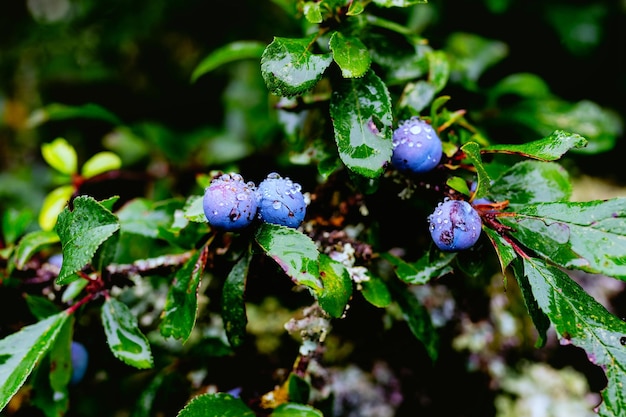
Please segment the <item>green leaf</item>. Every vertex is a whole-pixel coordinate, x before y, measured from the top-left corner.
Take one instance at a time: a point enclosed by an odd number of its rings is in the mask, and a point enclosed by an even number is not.
[[[73,335],[74,316],[70,316],[71,320],[66,320],[64,324],[61,328],[49,353],[49,359],[50,367],[47,373],[52,393],[52,407],[56,413],[49,413],[52,415],[62,415],[69,409],[69,399],[68,384],[71,378],[72,371],[71,350],[71,343]]]
[[[36,127],[51,120],[86,119],[100,120],[114,125],[118,125],[122,124],[121,120],[113,113],[101,106],[93,103],[88,103],[81,106],[71,106],[59,103],[53,103],[33,112],[29,118],[28,123],[28,127]]]
[[[517,73],[508,76],[502,79],[491,88],[487,90],[490,102],[495,106],[496,100],[500,97],[507,94],[513,94],[527,98],[546,98],[550,97],[550,89],[547,83],[541,78],[535,74],[529,73]]]
[[[275,408],[274,412],[269,416],[274,417],[324,417],[322,412],[308,405],[295,403],[289,402],[291,403],[284,403]]]
[[[621,415],[626,406],[626,350],[623,342],[626,335],[626,323],[608,312],[605,308],[588,294],[575,282],[568,277],[563,271],[540,260],[532,258],[523,259],[523,269],[538,305],[553,323],[563,344],[570,343],[585,350],[591,362],[604,368],[608,382],[607,387],[602,392],[603,402],[598,410],[601,416],[614,416]]]
[[[390,291],[385,283],[381,278],[368,273],[369,279],[360,283],[361,288],[361,292],[365,299],[371,304],[377,307],[382,308],[389,306],[392,300]]]
[[[494,181],[490,189],[490,197],[497,201],[507,200],[512,204],[525,204],[543,202],[557,202],[569,200],[572,189],[568,172],[559,164],[552,162],[543,162],[527,160],[516,164],[503,173],[501,177]]]
[[[446,53],[442,51],[429,51],[426,55],[428,59],[429,69],[428,81],[433,86],[436,93],[442,90],[447,84],[450,74],[450,64]]]
[[[11,334],[0,341],[0,410],[4,409],[10,399],[14,396],[43,357],[51,348],[63,326],[71,316],[65,312],[60,312],[34,324],[26,326],[16,333]]]
[[[321,6],[322,2],[318,1],[304,1],[302,4],[302,10],[303,14],[307,21],[314,24],[318,24],[323,21],[323,17],[321,11]]]
[[[417,4],[423,4],[427,3],[427,0],[373,0],[373,3],[378,5],[378,6],[390,8],[391,7],[408,7]]]
[[[450,264],[455,257],[456,253],[445,252],[441,251],[433,251],[433,253],[428,252],[422,256],[419,260],[414,263],[408,263],[401,259],[388,253],[382,253],[381,257],[392,264],[397,277],[402,281],[408,284],[412,284],[416,285],[425,284],[432,279],[438,278],[452,272],[452,268]]]
[[[125,233],[131,233],[148,237],[155,238],[159,237],[159,229],[169,227],[173,219],[175,210],[181,207],[181,202],[178,200],[166,200],[157,202],[144,198],[135,198],[127,203],[116,212],[120,222],[121,231]]]
[[[427,107],[433,100],[436,93],[434,85],[429,82],[423,80],[419,80],[416,82],[410,82],[406,84],[399,102],[398,107],[402,109],[407,107],[410,108],[412,114],[418,114]]]
[[[60,215],[55,229],[61,240],[63,256],[63,263],[56,284],[63,285],[68,283],[68,278],[80,270],[91,261],[98,248],[120,228],[118,218],[101,204],[91,197],[85,196],[79,196],[74,199],[72,212],[67,207]]]
[[[309,37],[299,39],[275,37],[272,43],[267,46],[261,58],[261,69],[264,80],[269,90],[275,95],[289,97],[299,95],[311,89],[321,78],[333,60],[331,54],[312,54],[311,49],[317,36],[313,35]]]
[[[340,157],[346,166],[357,174],[369,178],[376,178],[381,175],[386,164],[390,161],[392,152],[392,112],[390,95],[384,83],[371,69],[363,78],[343,80],[331,96],[330,113],[333,123],[335,138],[338,148]]]
[[[452,176],[446,180],[446,185],[455,190],[467,196],[470,196],[470,190],[465,179],[456,176]]]
[[[203,203],[203,196],[199,195],[192,195],[187,198],[187,200],[183,209],[184,213],[184,217],[193,222],[202,223],[207,223],[207,219],[204,212]]]
[[[536,299],[530,282],[524,271],[524,264],[522,260],[518,261],[517,260],[511,264],[517,282],[525,304],[534,325],[538,332],[538,338],[536,344],[535,344],[537,348],[543,347],[547,340],[547,333],[550,327],[551,322],[549,317],[540,307]]]
[[[438,357],[438,335],[432,323],[430,314],[408,287],[400,285],[397,282],[392,285],[392,291],[394,295],[394,299],[398,304],[409,327],[414,336],[423,344],[428,354],[433,361],[436,361]]]
[[[59,242],[59,236],[54,231],[35,231],[27,234],[22,237],[19,242],[14,253],[14,264],[17,269],[23,269],[26,263],[35,253],[48,246]]]
[[[45,296],[41,296],[33,295],[26,294],[24,297],[27,304],[29,310],[34,317],[38,320],[42,320],[56,314],[60,312],[59,306]]]
[[[482,153],[498,153],[519,154],[527,157],[545,161],[553,161],[558,159],[571,149],[577,149],[585,147],[588,142],[584,137],[577,134],[565,132],[566,131],[558,130],[544,138],[523,144],[496,145],[492,145],[482,149]]]
[[[82,176],[86,179],[91,178],[99,174],[109,171],[120,169],[122,165],[122,161],[118,155],[112,152],[105,152],[98,152],[85,162],[81,169]]]
[[[146,369],[153,367],[153,359],[149,343],[146,337],[139,329],[136,318],[125,304],[113,298],[109,297],[105,301],[101,309],[101,318],[109,347],[114,356],[127,364],[140,369]]]
[[[251,259],[251,255],[247,252],[234,266],[231,270],[224,283],[222,291],[222,301],[221,308],[225,331],[230,345],[234,348],[241,346],[245,340],[247,320],[244,297],[247,277]]]
[[[39,214],[38,221],[41,228],[45,231],[49,231],[53,229],[57,222],[59,214],[62,212],[74,192],[74,187],[71,185],[64,185],[66,186],[61,186],[53,190],[45,197]]]
[[[33,219],[33,211],[26,209],[17,209],[9,207],[4,207],[5,211],[2,215],[2,220],[0,225],[5,244],[9,246],[15,243],[25,232]]]
[[[359,38],[352,36],[346,36],[339,32],[334,32],[330,38],[329,45],[332,52],[333,58],[340,68],[342,72],[342,76],[346,78],[355,78],[362,77],[368,70],[371,63],[371,59],[367,47],[363,44]]]
[[[297,284],[303,285],[311,289],[315,294],[319,294],[323,290],[323,285],[319,278],[319,253],[315,244],[310,238],[292,228],[267,223],[263,223],[256,231],[255,238],[257,242],[267,255],[274,259],[287,275]]]
[[[333,318],[340,318],[343,314],[347,304],[352,294],[352,282],[349,272],[341,262],[336,261],[324,254],[320,254],[319,263],[321,281],[323,285],[323,289],[318,295],[318,300],[321,307]]]
[[[177,417],[255,417],[255,413],[245,405],[242,400],[226,393],[216,393],[212,394],[204,394],[198,395],[188,402],[186,406],[177,414]]]
[[[491,241],[494,248],[500,264],[501,270],[504,277],[506,270],[510,264],[517,256],[515,250],[511,244],[501,235],[496,231],[488,227],[483,227],[483,230]]]
[[[53,168],[63,174],[70,176],[77,173],[77,155],[74,147],[63,138],[58,138],[51,142],[42,144],[41,149],[42,155],[45,161]]]
[[[243,59],[260,59],[265,49],[266,45],[257,41],[236,41],[225,45],[213,51],[207,56],[201,60],[192,73],[190,81],[194,82],[203,75],[227,63]]]
[[[465,86],[470,90],[478,88],[477,81],[487,69],[505,58],[508,53],[507,45],[503,42],[489,39],[470,33],[457,32],[451,34],[446,42],[445,51],[449,54],[451,61],[451,80],[460,83]]]
[[[480,145],[475,142],[468,142],[461,147],[461,149],[474,166],[477,173],[477,186],[474,194],[474,198],[480,198],[485,196],[489,190],[491,182],[491,180],[482,162],[482,159],[480,153]]]
[[[161,334],[165,337],[173,337],[186,342],[190,335],[195,324],[198,309],[197,296],[198,290],[207,260],[208,252],[208,246],[204,246],[201,250],[196,251],[175,274],[173,282],[166,298],[160,329]]]
[[[622,279],[626,279],[626,202],[626,198],[607,199],[581,203],[557,203],[529,204],[521,207],[510,215],[497,217],[501,223],[514,228],[510,235],[543,258],[568,269],[574,268],[593,273],[599,273]]]
[[[557,98],[536,100],[530,99],[521,102],[512,108],[502,110],[502,116],[528,127],[541,135],[548,135],[555,129],[561,129],[576,132],[585,137],[589,141],[585,147],[573,148],[578,153],[592,154],[607,151],[613,148],[623,129],[623,122],[615,111],[601,107],[596,103],[586,100],[575,103],[568,102]]]
[[[287,386],[288,388],[288,397],[291,402],[300,403],[304,404],[308,402],[310,397],[311,387],[310,383],[306,380],[295,373],[291,372],[288,378]]]

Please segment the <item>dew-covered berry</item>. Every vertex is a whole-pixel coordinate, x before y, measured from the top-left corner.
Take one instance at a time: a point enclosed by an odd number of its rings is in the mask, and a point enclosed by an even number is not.
[[[300,184],[294,182],[287,177],[282,177],[278,174],[274,172],[269,174],[258,186],[258,192],[260,196],[260,200],[258,212],[260,219],[265,222],[275,224],[296,228],[300,225],[305,216],[306,210],[306,203],[302,194]]]
[[[251,182],[244,182],[243,178],[240,174],[234,173],[229,174],[223,174],[213,179],[210,184],[206,189],[203,199],[203,207],[206,218],[212,227],[226,231],[242,229],[250,224],[255,218],[257,211],[259,199],[255,184]]]
[[[442,155],[442,143],[436,131],[431,125],[417,117],[413,117],[400,123],[400,124],[393,134],[393,150],[391,162],[396,168],[402,171],[407,171],[415,173],[422,173],[427,172],[435,168],[440,162]]]
[[[89,359],[88,351],[82,343],[74,341],[71,341],[71,348],[70,355],[71,361],[72,371],[70,379],[70,384],[75,385],[82,381],[86,373],[88,365]]]
[[[478,240],[480,236],[482,224],[482,220],[477,212],[468,202],[461,200],[448,200],[439,203],[435,210],[428,218],[430,224],[429,228],[431,236],[436,246],[443,251],[458,251],[467,249],[473,246]]]

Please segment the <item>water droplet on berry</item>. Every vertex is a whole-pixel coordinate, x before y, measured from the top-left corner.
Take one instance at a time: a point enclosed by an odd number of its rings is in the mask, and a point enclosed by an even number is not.
[[[275,201],[272,203],[272,207],[275,209],[280,209],[282,205],[281,202],[277,201]]]
[[[411,133],[416,135],[422,132],[422,127],[418,125],[415,125],[411,127],[410,130]]]

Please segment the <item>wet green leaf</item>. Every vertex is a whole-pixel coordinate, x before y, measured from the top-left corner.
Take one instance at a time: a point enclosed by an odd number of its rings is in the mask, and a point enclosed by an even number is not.
[[[50,350],[58,335],[65,323],[71,316],[65,312],[60,312],[36,323],[24,327],[20,330],[0,340],[0,410],[4,409],[8,402],[17,392],[46,353]]]
[[[506,270],[509,266],[512,261],[518,256],[515,250],[511,244],[498,232],[488,227],[483,227],[483,230],[491,241],[498,258],[503,276]]]
[[[246,253],[234,266],[231,270],[224,283],[222,291],[222,299],[221,308],[225,331],[230,345],[234,348],[241,346],[245,340],[247,320],[244,295],[245,291],[247,277],[251,259],[251,253]]]
[[[60,240],[56,232],[50,231],[34,231],[23,236],[20,240],[16,248],[14,255],[14,266],[18,269],[23,269],[26,263],[31,257],[31,256],[47,246],[58,243]]]
[[[101,318],[107,340],[108,346],[115,357],[127,364],[140,369],[146,369],[153,367],[153,360],[150,345],[147,339],[138,326],[136,318],[125,304],[113,298],[109,297],[105,301],[101,308]]]
[[[182,207],[182,201],[173,199],[156,202],[143,198],[135,198],[127,203],[116,212],[119,219],[122,232],[135,234],[153,238],[159,237],[159,232],[160,228],[168,228],[171,224],[173,220],[175,210]]]
[[[213,51],[207,56],[201,60],[192,73],[191,79],[192,83],[205,74],[227,63],[243,59],[260,59],[265,49],[266,45],[257,41],[236,41],[225,45]]]
[[[45,161],[53,168],[61,173],[71,176],[77,172],[77,155],[74,147],[63,138],[58,138],[51,142],[42,144],[41,149],[42,155]]]
[[[491,180],[488,173],[483,165],[480,153],[480,145],[475,142],[468,142],[461,147],[461,149],[474,166],[477,173],[477,186],[474,193],[474,198],[480,198],[486,195],[491,185]]]
[[[212,394],[204,394],[198,395],[189,401],[185,407],[177,414],[177,417],[255,417],[255,413],[246,406],[242,400],[226,393],[216,393]]]
[[[334,32],[329,41],[329,45],[332,52],[334,61],[338,64],[342,72],[342,76],[346,78],[355,78],[362,77],[366,73],[370,66],[371,60],[368,49],[359,38],[352,36],[348,36],[344,35],[340,32]]]
[[[325,254],[320,254],[319,262],[320,264],[320,275],[323,286],[323,290],[318,295],[318,300],[321,307],[333,318],[340,318],[343,314],[347,304],[352,294],[352,281],[349,273],[342,263],[335,261]]]
[[[593,273],[599,273],[626,280],[626,221],[626,198],[615,198],[615,199],[584,202],[529,204],[521,207],[514,213],[509,216],[497,217],[502,223],[513,228],[512,236],[520,242],[543,258],[568,269],[579,269]]]
[[[81,173],[84,178],[90,178],[105,172],[120,169],[122,165],[122,162],[119,156],[112,152],[99,152],[94,155],[85,162],[81,169]]]
[[[538,332],[538,338],[535,344],[537,348],[543,347],[547,340],[547,333],[551,324],[550,318],[538,303],[536,298],[530,281],[524,271],[524,263],[521,258],[518,262],[517,258],[511,265],[526,307],[533,323]]]
[[[543,162],[527,160],[515,164],[505,172],[491,186],[489,196],[496,201],[508,200],[512,204],[525,204],[543,202],[556,202],[569,200],[572,189],[568,172],[559,164],[552,162]]]
[[[184,217],[191,221],[199,223],[207,223],[207,219],[204,212],[203,203],[203,196],[199,195],[192,195],[187,198],[187,200],[183,209],[184,213]]]
[[[368,178],[376,178],[381,175],[386,164],[390,161],[392,152],[392,130],[391,126],[393,121],[390,95],[384,83],[371,69],[363,78],[353,79],[344,79],[333,93],[330,104],[330,112],[340,157],[346,166],[356,173]]]
[[[60,286],[68,283],[68,278],[72,277],[91,261],[98,248],[120,228],[118,218],[101,204],[91,197],[85,196],[80,196],[74,199],[72,212],[67,208],[59,215],[58,222],[55,229],[59,236],[62,244],[63,262],[57,281]]]
[[[198,290],[207,260],[208,252],[208,247],[204,246],[201,250],[196,251],[183,265],[175,274],[174,279],[167,295],[160,325],[160,332],[165,337],[173,337],[186,342],[192,331],[196,321],[198,307],[197,296]]]
[[[588,142],[585,138],[580,135],[566,132],[558,129],[548,136],[542,139],[518,145],[492,145],[482,149],[482,153],[502,153],[519,154],[527,157],[545,161],[553,161],[558,159],[571,149],[578,149],[586,146]]]
[[[311,289],[315,294],[319,294],[323,290],[323,285],[319,278],[319,253],[315,244],[311,239],[298,231],[288,227],[265,223],[257,229],[255,236],[256,241],[266,254],[276,261],[277,263],[293,281],[297,284],[303,285]]]
[[[284,403],[275,408],[274,412],[271,415],[271,417],[324,417],[323,413],[316,409],[311,406],[305,404],[291,403]]]
[[[311,49],[315,41],[315,34],[309,37],[298,39],[277,37],[266,47],[261,59],[261,67],[262,75],[269,90],[275,95],[288,97],[299,95],[311,89],[321,78],[332,61],[332,54],[312,54]]]
[[[626,348],[623,341],[626,336],[626,323],[611,314],[560,269],[541,260],[527,257],[523,262],[523,272],[529,283],[538,306],[547,315],[554,325],[562,344],[570,343],[585,350],[591,362],[602,367],[608,380],[607,386],[602,392],[603,402],[598,410],[601,416],[614,416],[621,415],[626,406]]]

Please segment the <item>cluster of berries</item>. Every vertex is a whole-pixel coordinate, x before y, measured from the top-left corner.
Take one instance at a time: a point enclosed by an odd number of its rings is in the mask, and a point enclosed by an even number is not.
[[[401,171],[419,174],[433,170],[440,163],[442,156],[442,143],[435,129],[425,121],[417,117],[413,117],[400,123],[398,127],[393,134],[393,152],[391,160],[392,165]],[[470,248],[477,242],[481,232],[482,224],[481,217],[468,201],[447,199],[438,204],[434,212],[428,217],[430,234],[436,246],[443,251],[457,251]]]
[[[242,229],[250,225],[256,217],[264,222],[297,228],[304,219],[306,210],[306,203],[299,184],[286,177],[281,177],[278,173],[272,172],[257,186],[252,182],[245,182],[242,176],[236,173],[223,174],[213,179],[205,191],[203,199],[203,209],[208,222],[215,228],[227,231]]]

